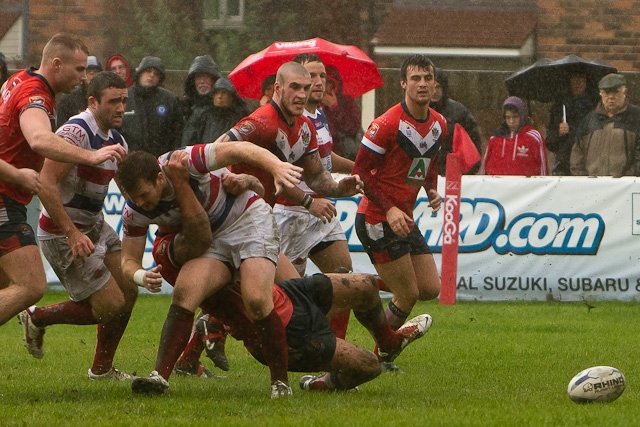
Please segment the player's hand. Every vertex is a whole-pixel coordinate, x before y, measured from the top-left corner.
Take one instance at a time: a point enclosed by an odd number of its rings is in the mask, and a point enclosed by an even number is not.
[[[40,180],[40,176],[38,172],[32,169],[28,168],[18,169],[18,177],[15,183],[21,187],[25,190],[33,195],[37,194],[40,190],[41,184]]]
[[[247,190],[253,191],[262,196],[264,195],[264,188],[258,179],[253,176],[245,174],[235,174],[232,173],[228,174],[223,174],[221,178],[222,185],[227,193],[235,195],[238,195]]]
[[[115,144],[102,147],[98,150],[91,152],[91,159],[90,164],[94,165],[98,165],[107,161],[111,160],[122,161],[126,156],[126,150],[121,144]]]
[[[338,197],[348,197],[357,194],[364,194],[364,183],[360,179],[358,175],[352,175],[341,179],[338,183]]]
[[[93,243],[90,238],[83,233],[78,230],[79,229],[74,228],[67,237],[68,244],[71,249],[73,256],[74,262],[83,262],[85,258],[89,256],[95,252],[95,247]]]
[[[284,187],[293,188],[300,183],[303,169],[290,163],[283,162],[279,162],[272,172],[274,179],[275,189],[276,195],[279,195],[282,191]]]
[[[414,224],[413,220],[408,215],[398,208],[394,206],[388,211],[386,215],[388,224],[394,233],[398,236],[402,238],[406,238],[413,228]]]
[[[337,211],[333,202],[329,200],[322,198],[313,198],[312,202],[308,210],[314,216],[322,220],[323,224],[329,222],[337,215]]]
[[[143,287],[153,293],[157,293],[161,291],[162,283],[162,275],[160,274],[162,267],[161,265],[158,265],[146,271],[143,277]]]
[[[570,129],[568,123],[564,122],[562,123],[560,123],[559,128],[558,134],[559,136],[563,136],[568,134]]]
[[[427,191],[427,195],[429,200],[429,202],[428,206],[432,208],[432,212],[434,213],[438,212],[441,207],[442,203],[442,199],[440,195],[435,189],[432,189]]]
[[[174,185],[178,183],[188,184],[190,177],[191,177],[188,165],[189,154],[182,150],[174,150],[169,158],[162,166],[163,172],[166,176]]]

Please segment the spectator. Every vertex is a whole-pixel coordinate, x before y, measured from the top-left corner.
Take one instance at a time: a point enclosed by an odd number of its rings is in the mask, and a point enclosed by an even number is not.
[[[197,56],[193,61],[189,69],[187,78],[184,85],[184,113],[186,122],[197,107],[207,107],[211,105],[213,94],[212,94],[214,85],[221,76],[216,63],[210,55],[203,56]]]
[[[121,55],[115,54],[110,57],[107,61],[106,66],[106,70],[113,72],[122,78],[126,82],[127,87],[131,87],[133,84],[133,79],[130,66],[128,61]]]
[[[489,175],[512,175],[535,176],[548,174],[545,142],[540,133],[527,124],[527,110],[523,101],[517,97],[508,97],[503,104],[503,116],[504,120],[500,128],[495,131],[488,142],[482,166],[482,173]]]
[[[0,87],[1,89],[4,83],[8,78],[8,72],[6,59],[4,54],[0,52]]]
[[[276,74],[271,74],[264,79],[262,83],[261,90],[262,88],[261,96],[259,104],[261,106],[271,101],[274,91],[274,85],[276,78]]]
[[[128,89],[128,98],[126,110],[121,132],[127,141],[131,150],[143,150],[158,156],[180,146],[183,126],[183,121],[181,105],[179,97],[170,91],[161,87],[165,77],[165,68],[161,58],[148,56],[143,58],[136,72],[134,85]]]
[[[576,132],[583,118],[596,107],[598,101],[596,93],[587,92],[587,76],[580,72],[570,73],[568,78],[569,90],[566,96],[554,102],[550,111],[550,118],[546,135],[546,144],[548,149],[556,154],[553,174],[558,176],[571,175],[570,164],[571,151],[576,137]]]
[[[87,61],[86,78],[69,94],[62,95],[57,109],[57,123],[61,125],[67,122],[69,118],[85,110],[88,106],[88,99],[87,88],[94,75],[102,71],[102,66],[95,56],[89,56]]]
[[[250,109],[246,104],[239,96],[231,81],[225,77],[221,77],[215,83],[213,89],[213,101],[210,100],[208,105],[197,108],[193,113],[186,124],[183,134],[182,145],[186,146],[212,142],[232,127],[244,117],[250,114]]]
[[[440,175],[445,176],[446,170],[446,155],[452,152],[453,131],[456,123],[460,124],[468,134],[476,147],[479,153],[482,153],[482,139],[476,122],[473,116],[467,108],[459,102],[449,98],[448,93],[449,86],[448,75],[443,69],[436,69],[436,89],[429,106],[444,116],[447,122],[447,134],[441,145],[438,166]],[[480,161],[469,170],[468,174],[476,174],[480,168]]]
[[[598,83],[601,100],[593,111],[588,114],[580,124],[572,150],[570,159],[571,171],[572,175],[605,176],[631,176],[638,175],[640,163],[640,107],[630,104],[627,98],[626,79],[620,74],[611,73],[605,76]]]
[[[324,110],[332,134],[333,142],[333,149],[335,153],[350,160],[354,160],[364,134],[361,121],[361,111],[354,99],[348,96],[343,93],[342,79],[338,70],[335,66],[329,65],[326,67],[327,73],[327,83],[325,93],[323,100]]]

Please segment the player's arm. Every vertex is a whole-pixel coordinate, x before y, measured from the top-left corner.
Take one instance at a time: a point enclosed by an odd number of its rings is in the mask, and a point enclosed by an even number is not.
[[[333,178],[331,173],[326,170],[322,164],[318,152],[314,151],[302,157],[298,163],[303,168],[303,172],[302,176],[309,187],[318,194],[324,197],[340,198],[341,197],[348,197],[362,192],[362,183],[357,175],[347,177],[337,182]]]
[[[145,288],[151,292],[156,293],[160,291],[162,285],[161,266],[157,266],[147,270],[142,267],[142,261],[145,250],[146,242],[146,236],[142,238],[123,238],[121,248],[121,266],[124,277],[136,283],[137,285]]]
[[[33,194],[38,194],[41,187],[41,182],[39,173],[33,169],[25,168],[17,168],[10,164],[0,159],[0,181],[14,184],[19,186],[24,189],[24,190]]]
[[[181,265],[191,259],[201,256],[209,247],[213,240],[209,219],[202,205],[189,184],[191,176],[188,166],[188,154],[182,150],[175,150],[163,165],[163,172],[171,182],[181,211],[182,229],[174,239],[173,250],[173,256],[176,263]]]
[[[351,160],[343,157],[333,152],[331,154],[332,172],[346,174],[351,174],[353,169],[354,162]]]
[[[68,143],[62,138],[52,132],[50,122],[47,114],[43,109],[33,107],[25,109],[20,116],[20,126],[24,136],[31,148],[37,153],[47,158],[60,162],[68,162],[80,164],[97,165],[114,158],[118,160],[122,160],[126,154],[125,148],[118,144],[106,146],[94,151],[84,149]]]
[[[221,175],[221,181],[226,192],[231,194],[238,195],[247,190],[253,191],[262,197],[264,197],[265,189],[258,179],[254,176],[246,174],[239,174],[230,173]]]
[[[281,192],[283,188],[292,188],[299,184],[302,171],[300,167],[294,165],[286,162],[282,162],[277,156],[265,149],[249,141],[235,141],[231,143],[219,143],[230,141],[229,136],[225,134],[220,137],[216,142],[206,145],[207,168],[211,171],[238,163],[244,162],[260,168],[268,172],[273,176],[277,195]]]
[[[80,260],[91,254],[95,251],[94,245],[88,237],[83,233],[79,231],[70,218],[65,209],[57,185],[61,181],[69,174],[74,165],[71,163],[59,163],[46,158],[41,173],[41,180],[42,184],[40,192],[38,195],[48,214],[51,218],[63,232],[68,240],[69,247],[71,248],[74,260]]]

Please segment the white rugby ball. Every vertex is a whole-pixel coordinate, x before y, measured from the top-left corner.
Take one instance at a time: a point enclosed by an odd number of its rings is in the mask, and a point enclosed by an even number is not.
[[[584,370],[575,375],[569,383],[568,388],[569,397],[576,403],[609,402],[616,400],[625,390],[626,380],[623,374],[618,369],[608,366],[596,366]]]

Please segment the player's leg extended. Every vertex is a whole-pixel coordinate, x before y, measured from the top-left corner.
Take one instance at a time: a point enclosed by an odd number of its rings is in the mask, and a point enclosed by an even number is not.
[[[110,372],[113,368],[113,359],[118,346],[128,324],[138,293],[137,285],[131,281],[125,279],[120,268],[120,251],[115,251],[106,255],[104,261],[111,274],[111,278],[104,287],[90,297],[92,307],[95,313],[100,313],[99,318],[110,319],[100,323],[97,328],[97,344],[93,364],[90,370],[91,374],[98,375]],[[113,300],[121,300],[119,307],[112,304]],[[108,317],[107,313],[113,313]]]
[[[328,391],[349,390],[363,383],[370,381],[380,375],[381,371],[379,362],[377,358],[372,352],[341,339],[337,339],[336,344],[336,350],[332,359],[328,365],[323,369],[329,372],[318,376],[306,376],[301,379],[300,385],[302,389],[313,391]]]
[[[175,364],[186,345],[191,334],[195,311],[202,301],[215,292],[231,280],[231,273],[225,264],[218,260],[211,258],[197,258],[184,264],[179,273],[175,284],[172,302],[162,330],[156,365],[156,370],[163,378],[168,379]]]
[[[411,255],[407,254],[395,260],[388,262],[375,264],[376,271],[392,293],[393,297],[386,310],[386,315],[390,325],[394,329],[399,328],[407,319],[413,307],[418,299],[419,295],[416,273],[412,262]]]
[[[248,258],[243,260],[240,267],[241,285],[241,294],[248,313],[258,328],[259,338],[262,345],[265,360],[270,370],[272,386],[279,381],[288,386],[288,349],[285,329],[280,318],[274,309],[272,286],[276,268],[272,261],[266,258]]]
[[[0,325],[5,323],[23,310],[39,301],[44,295],[46,288],[46,277],[40,253],[34,241],[34,245],[27,245],[0,256],[0,268],[8,279],[8,285],[4,287],[0,286]]]

